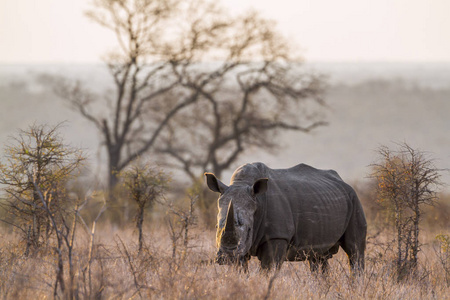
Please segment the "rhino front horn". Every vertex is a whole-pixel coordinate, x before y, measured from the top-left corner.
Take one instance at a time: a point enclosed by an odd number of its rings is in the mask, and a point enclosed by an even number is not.
[[[237,246],[238,242],[234,222],[235,224],[234,217],[234,211],[232,202],[231,200],[228,209],[225,227],[221,239],[221,243],[225,245],[232,246]]]

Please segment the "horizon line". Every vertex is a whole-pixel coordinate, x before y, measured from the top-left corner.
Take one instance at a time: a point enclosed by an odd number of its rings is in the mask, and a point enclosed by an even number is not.
[[[449,61],[443,60],[304,60],[302,64],[329,64],[450,64],[450,59]],[[75,62],[63,61],[39,61],[10,62],[0,61],[0,65],[3,66],[36,65],[34,66],[45,65],[49,66],[52,65],[68,65],[72,66],[77,65],[106,65],[106,63],[101,61],[79,61]]]

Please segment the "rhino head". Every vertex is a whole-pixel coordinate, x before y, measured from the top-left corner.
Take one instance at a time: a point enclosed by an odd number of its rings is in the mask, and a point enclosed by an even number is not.
[[[214,174],[210,173],[205,173],[208,187],[213,191],[220,193],[218,201],[218,209],[216,242],[218,250],[216,258],[216,262],[220,264],[233,264],[238,263],[245,264],[248,254],[253,242],[254,220],[254,216],[257,209],[257,203],[256,199],[257,195],[264,193],[267,189],[268,178],[257,179],[252,185],[241,184],[233,184],[229,186],[226,185],[216,178]]]

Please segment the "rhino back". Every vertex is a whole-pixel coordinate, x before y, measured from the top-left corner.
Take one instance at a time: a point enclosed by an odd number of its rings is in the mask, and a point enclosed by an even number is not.
[[[260,225],[259,236],[256,240],[263,242],[267,239],[284,239],[299,251],[306,250],[326,251],[336,244],[344,233],[349,222],[353,208],[352,197],[348,196],[353,192],[351,187],[344,183],[335,171],[319,170],[304,164],[301,164],[289,169],[271,169],[267,168],[266,173],[269,180],[269,187],[264,199],[265,205],[263,219]]]

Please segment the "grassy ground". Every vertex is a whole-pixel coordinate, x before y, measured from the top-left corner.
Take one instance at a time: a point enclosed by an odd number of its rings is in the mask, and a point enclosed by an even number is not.
[[[146,237],[146,248],[138,255],[135,234],[129,230],[117,230],[113,233],[109,226],[98,230],[91,265],[88,261],[89,246],[89,236],[80,234],[75,246],[73,269],[73,295],[78,298],[117,299],[143,298],[150,299],[350,299],[450,299],[450,290],[444,269],[437,256],[433,233],[424,233],[423,238],[425,242],[417,271],[404,281],[397,282],[393,264],[392,248],[385,233],[370,237],[366,254],[366,271],[362,277],[352,277],[348,269],[347,259],[342,250],[330,261],[330,272],[326,275],[311,273],[306,262],[285,263],[279,273],[261,274],[257,258],[252,258],[248,273],[243,273],[229,266],[221,266],[207,263],[214,255],[214,232],[195,229],[186,252],[182,245],[178,245],[176,256],[172,258],[172,244],[167,231],[163,226],[148,233]],[[41,299],[53,297],[56,275],[56,256],[52,248],[46,248],[28,257],[24,256],[13,234],[2,233],[0,237],[0,296],[4,299]],[[66,260],[65,269],[65,293],[58,288],[58,297],[65,298],[70,296],[69,266]]]

